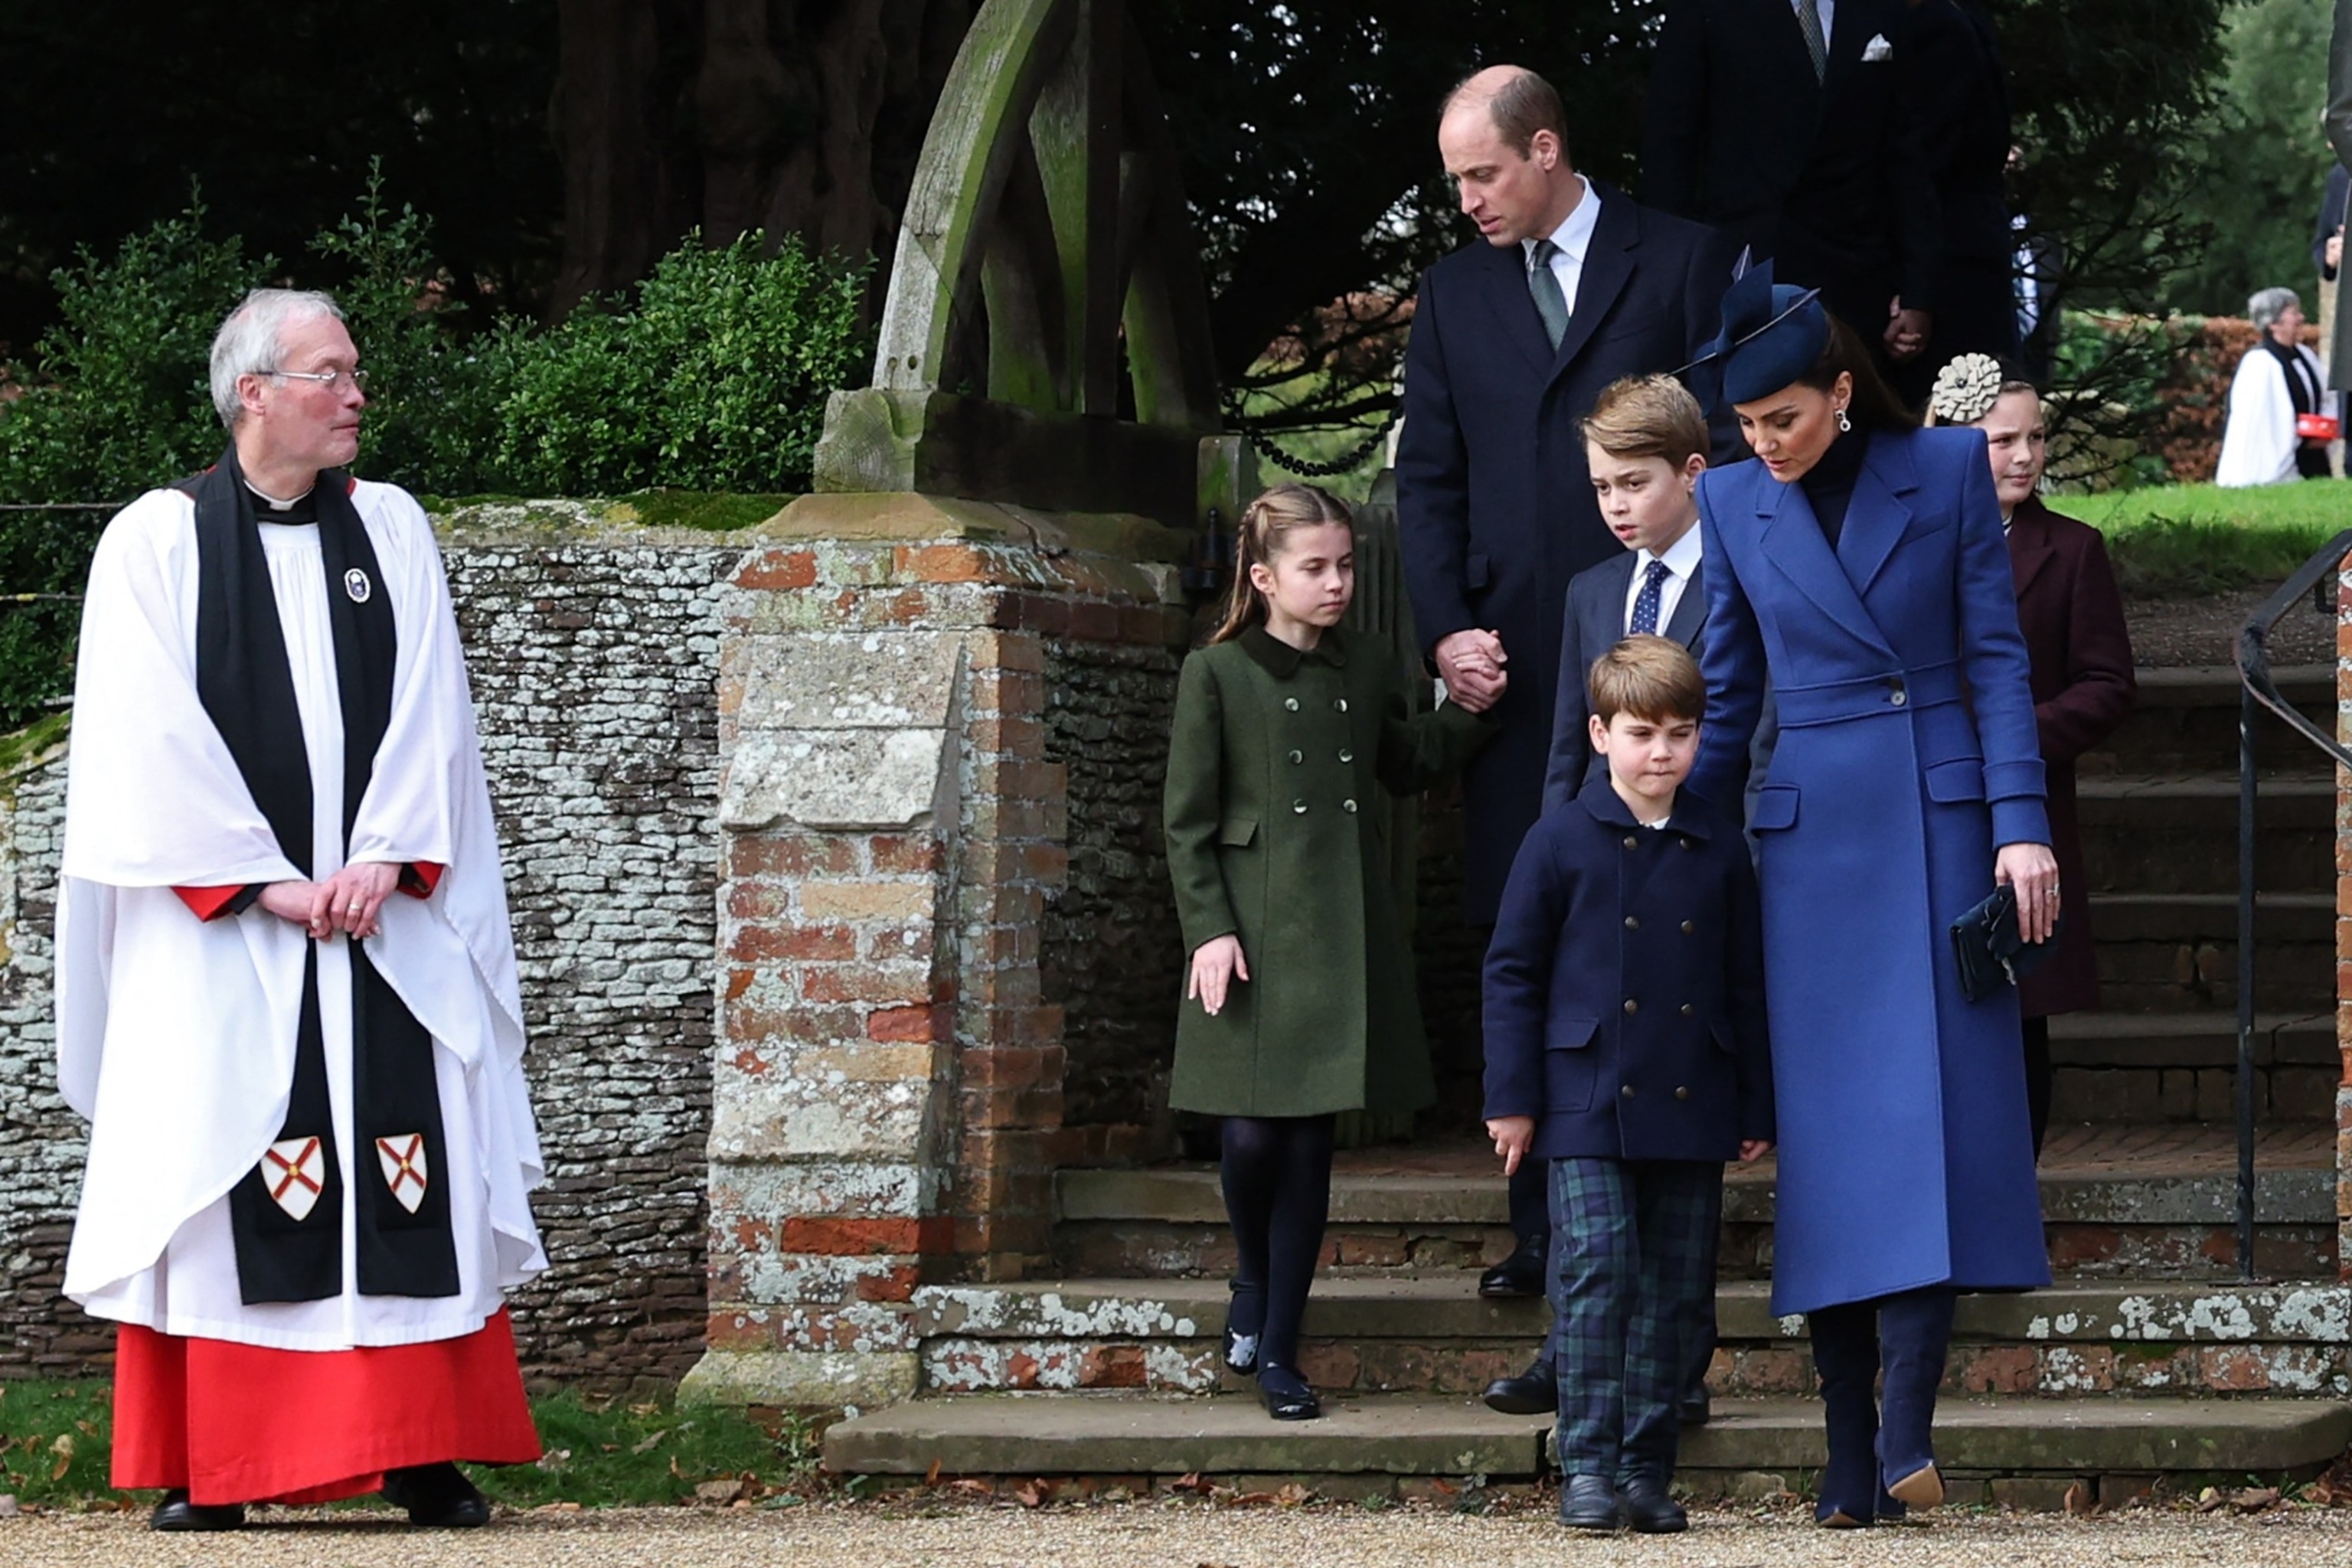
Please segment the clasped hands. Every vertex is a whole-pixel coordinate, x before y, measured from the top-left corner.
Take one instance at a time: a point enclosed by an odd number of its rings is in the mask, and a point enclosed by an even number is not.
[[[1499,636],[1491,631],[1474,628],[1450,634],[1434,644],[1433,658],[1451,700],[1471,714],[1484,712],[1498,700],[1507,687],[1507,678],[1502,667],[1508,661]]]
[[[291,880],[268,884],[257,901],[265,910],[289,922],[303,926],[313,940],[325,940],[338,932],[363,940],[378,934],[377,916],[385,899],[397,888],[401,868],[393,863],[363,862],[349,865],[324,881]]]

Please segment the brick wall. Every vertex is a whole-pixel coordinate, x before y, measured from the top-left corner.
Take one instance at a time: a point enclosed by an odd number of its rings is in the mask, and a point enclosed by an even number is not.
[[[709,1123],[716,872],[718,595],[744,543],[736,538],[604,527],[583,507],[537,506],[449,519],[443,542],[468,656],[504,848],[531,1042],[528,1068],[551,1173],[535,1204],[553,1268],[517,1299],[517,1330],[530,1373],[612,1386],[674,1382],[698,1357],[706,1311],[704,1156]],[[64,773],[61,754],[22,758],[0,795],[0,1376],[99,1372],[111,1338],[58,1296],[81,1155],[82,1127],[55,1094],[48,948]]]
[[[1164,1070],[1178,956],[1157,857],[1157,798],[1176,654],[1187,637],[1172,565],[1181,543],[1140,520],[1052,518],[995,506],[877,495],[806,497],[777,521],[778,542],[743,560],[725,605],[721,659],[721,1038],[712,1082],[709,1352],[688,1382],[696,1396],[758,1405],[856,1405],[910,1393],[917,1374],[910,1300],[918,1282],[1021,1278],[1048,1261],[1054,1166],[1134,1152]]]

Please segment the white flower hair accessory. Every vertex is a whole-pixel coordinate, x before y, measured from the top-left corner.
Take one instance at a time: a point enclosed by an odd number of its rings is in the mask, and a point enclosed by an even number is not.
[[[1968,353],[1956,357],[1938,371],[1927,404],[1939,423],[1970,425],[1984,417],[1997,402],[2004,377],[1999,360],[1982,353]]]

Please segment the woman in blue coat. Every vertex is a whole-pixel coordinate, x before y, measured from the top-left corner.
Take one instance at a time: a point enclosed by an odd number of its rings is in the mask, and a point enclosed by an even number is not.
[[[1780,1139],[1774,1265],[1774,1310],[1808,1313],[1831,1449],[1816,1519],[1842,1528],[1942,1500],[1930,1432],[1957,1291],[2047,1285],[2014,990],[1965,1001],[1948,928],[2002,882],[2015,886],[2025,933],[2046,939],[2059,903],[2025,649],[1983,437],[1974,430],[1921,429],[1885,388],[1856,338],[1804,290],[1774,287],[1759,267],[1726,297],[1724,331],[1706,363],[1759,460],[1710,470],[1698,487],[1708,566],[1704,667],[1710,697],[1691,788],[1715,801],[1738,801],[1765,689],[1772,689],[1780,733],[1750,817],[1758,849]],[[1872,1387],[1884,1370],[1883,1411]]]

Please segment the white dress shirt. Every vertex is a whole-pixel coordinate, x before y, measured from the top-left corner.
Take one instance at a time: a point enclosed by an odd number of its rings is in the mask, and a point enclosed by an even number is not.
[[[1623,626],[1630,631],[1634,605],[1652,560],[1662,561],[1667,568],[1667,575],[1662,580],[1657,635],[1664,635],[1680,600],[1700,562],[1703,550],[1702,528],[1696,522],[1661,555],[1644,549],[1636,552],[1632,578],[1625,599]]]
[[[1549,237],[1557,248],[1549,262],[1572,317],[1576,306],[1577,291],[1584,261],[1590,248],[1601,200],[1586,177],[1577,174],[1582,193],[1569,216]],[[1522,239],[1523,264],[1532,270],[1536,239]]]

